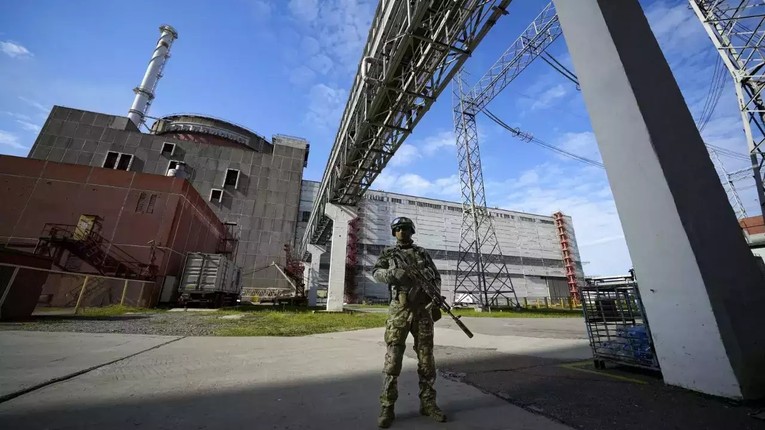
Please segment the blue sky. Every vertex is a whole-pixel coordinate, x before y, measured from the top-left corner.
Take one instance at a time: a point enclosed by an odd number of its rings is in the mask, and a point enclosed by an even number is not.
[[[320,181],[377,2],[357,0],[230,0],[224,3],[197,0],[153,2],[140,0],[129,2],[33,0],[6,4],[0,19],[0,153],[25,156],[53,104],[125,116],[133,98],[132,90],[140,81],[159,34],[158,27],[167,22],[179,32],[149,115],[158,116],[182,112],[202,113],[232,121],[267,136],[280,133],[304,137],[312,144],[305,178]],[[478,122],[488,205],[549,215],[558,209],[573,217],[586,274],[624,274],[632,266],[604,170],[565,158],[538,146],[516,140],[483,116]],[[545,141],[582,156],[600,160],[582,97],[573,84],[541,61],[535,62],[488,107],[495,115]],[[450,89],[445,91],[372,188],[459,201],[459,184],[452,126]],[[699,116],[706,99],[718,55],[685,0],[640,1],[695,118]],[[475,82],[547,3],[533,0],[516,0],[466,64],[470,82]],[[707,142],[745,154],[746,147],[731,78],[726,76],[726,86],[712,118],[702,132]],[[752,179],[736,183],[749,214],[754,214],[757,206]],[[548,50],[560,61],[571,66],[562,37]],[[745,158],[721,156],[728,171],[747,167]]]

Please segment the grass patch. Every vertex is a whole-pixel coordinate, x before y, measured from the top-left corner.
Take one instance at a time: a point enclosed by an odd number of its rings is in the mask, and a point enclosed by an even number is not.
[[[387,314],[357,313],[352,312],[334,313],[313,312],[312,310],[304,308],[297,310],[283,311],[266,307],[266,309],[258,310],[249,310],[241,319],[227,321],[215,331],[215,335],[224,336],[297,336],[380,327],[384,327]]]
[[[151,313],[162,312],[158,309],[145,308],[128,306],[114,305],[109,305],[111,306],[98,307],[81,308],[77,316],[94,317],[103,317],[124,315],[128,313]]]
[[[523,309],[517,310],[503,309],[493,310],[490,312],[477,312],[473,309],[457,309],[453,310],[453,314],[468,317],[501,318],[556,318],[581,317],[582,313],[581,309],[575,309],[571,310],[567,309],[541,308],[537,309]]]

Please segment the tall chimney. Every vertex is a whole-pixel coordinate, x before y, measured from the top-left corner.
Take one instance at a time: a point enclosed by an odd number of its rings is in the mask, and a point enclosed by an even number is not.
[[[176,31],[172,26],[164,25],[159,28],[161,33],[152,57],[149,63],[141,84],[134,89],[135,98],[128,114],[128,118],[139,128],[145,121],[144,117],[148,112],[151,103],[155,96],[155,91],[158,80],[162,77],[162,71],[169,55],[170,48],[173,42],[178,36]]]

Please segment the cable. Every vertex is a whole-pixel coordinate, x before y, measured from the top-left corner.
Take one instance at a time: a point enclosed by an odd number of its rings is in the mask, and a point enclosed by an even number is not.
[[[571,153],[541,140],[528,133],[521,131],[520,129],[511,127],[496,116],[487,109],[483,109],[483,113],[493,121],[508,131],[516,137],[528,142],[537,144],[538,145],[551,150],[557,153],[581,162],[598,167],[604,168],[603,164],[597,161]]]
[[[721,97],[725,82],[725,67],[721,58],[717,55],[717,60],[707,93],[702,111],[697,122],[698,131],[703,131],[703,130],[710,120],[718,104]]]
[[[558,61],[551,55],[545,51],[540,57],[544,61],[554,69],[571,81],[576,85],[577,89],[580,88],[577,76]]]

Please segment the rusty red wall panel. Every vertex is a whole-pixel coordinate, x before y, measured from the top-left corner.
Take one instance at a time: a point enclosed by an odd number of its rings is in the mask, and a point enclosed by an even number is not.
[[[13,176],[5,174],[0,174],[0,202],[4,202],[0,215],[0,237],[6,238],[12,236],[15,226],[21,219],[22,214],[29,198],[32,194],[37,179],[35,178]],[[4,239],[2,243],[8,242]]]
[[[11,175],[19,175],[33,177],[38,177],[42,171],[45,161],[41,160],[37,160],[15,157],[0,157],[0,172]]]
[[[44,167],[42,174],[42,177],[46,179],[53,179],[77,182],[81,184],[85,182],[90,173],[90,167],[77,165],[51,162],[47,162]]]
[[[155,262],[160,268],[159,275],[179,275],[186,251],[216,253],[219,240],[225,231],[224,226],[206,202],[187,181],[179,178],[106,169],[5,156],[0,156],[0,199],[26,203],[0,206],[0,236],[8,236],[38,238],[45,223],[75,224],[83,213],[102,217],[102,235],[135,258],[147,263],[150,259],[150,240],[156,243]],[[153,194],[155,196],[153,208],[148,209]],[[138,204],[143,195],[143,205]]]
[[[136,173],[126,171],[97,168],[93,168],[88,179],[88,183],[102,185],[118,187],[129,187]]]
[[[749,235],[765,233],[765,227],[762,216],[754,216],[739,220],[740,225]]]

